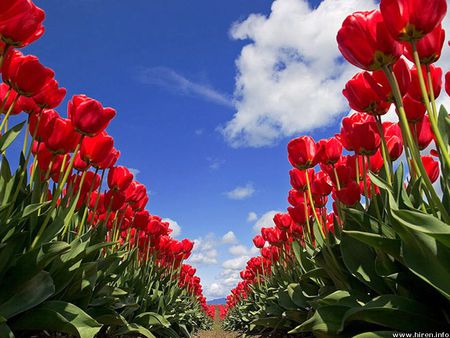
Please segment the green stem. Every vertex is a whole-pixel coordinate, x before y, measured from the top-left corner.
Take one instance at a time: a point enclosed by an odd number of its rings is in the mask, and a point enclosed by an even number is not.
[[[376,116],[376,122],[379,134],[380,134],[381,140],[381,151],[383,159],[383,164],[385,169],[387,181],[390,187],[391,185],[392,187],[392,181],[391,176],[393,175],[392,168],[392,163],[389,154],[387,144],[384,133],[380,116]]]
[[[307,188],[308,195],[311,207],[312,208],[315,219],[318,225],[319,230],[323,240],[325,240],[326,237],[323,230],[322,225],[316,211],[315,207],[314,202],[311,191],[311,187],[308,173],[306,171],[305,176],[306,176]]]

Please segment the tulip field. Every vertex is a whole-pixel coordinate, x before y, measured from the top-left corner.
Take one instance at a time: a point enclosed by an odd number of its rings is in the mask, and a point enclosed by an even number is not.
[[[72,96],[67,107],[60,107],[66,95],[53,70],[40,62],[38,56],[24,54],[21,49],[43,36],[45,12],[30,0],[0,0],[0,67],[2,79],[0,86],[0,338],[51,337],[103,338],[110,337],[196,337],[219,325],[233,337],[391,337],[400,332],[432,333],[434,337],[450,337],[450,115],[438,99],[450,94],[450,73],[438,66],[442,48],[448,48],[442,23],[447,11],[447,0],[381,0],[377,10],[350,13],[337,33],[337,43],[344,61],[362,69],[347,82],[342,92],[352,110],[342,121],[335,135],[316,141],[310,136],[295,137],[287,144],[287,157],[291,165],[287,212],[274,215],[274,227],[262,229],[252,240],[260,254],[250,259],[240,274],[242,281],[231,290],[225,305],[207,306],[197,269],[185,262],[191,254],[195,242],[188,239],[178,240],[172,237],[169,224],[147,210],[148,189],[135,179],[130,169],[120,164],[120,153],[107,129],[117,111],[83,94]],[[385,119],[390,110],[398,119]]]

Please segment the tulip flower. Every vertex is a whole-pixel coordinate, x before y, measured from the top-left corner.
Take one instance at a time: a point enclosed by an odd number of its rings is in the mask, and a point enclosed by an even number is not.
[[[362,12],[356,12],[346,18],[337,34],[337,40],[339,49],[346,60],[357,67],[366,70],[377,70],[396,62],[402,54],[403,50],[403,46],[392,38],[384,23],[381,13],[377,10]]]
[[[117,161],[120,156],[120,151],[119,151],[113,147],[110,152],[106,155],[105,159],[100,163],[98,164],[98,168],[101,169],[105,169],[113,167]]]
[[[42,23],[45,18],[45,12],[33,4],[31,0],[26,0],[24,1],[2,1],[2,8],[0,10],[0,34],[1,38],[6,44],[17,47],[23,47],[38,39],[45,32]]]
[[[76,170],[81,171],[86,171],[90,166],[90,164],[86,162],[81,159],[81,155],[79,151],[78,151],[75,156],[74,164],[73,166]]]
[[[424,166],[427,174],[431,182],[434,183],[439,177],[440,173],[439,166],[439,162],[433,159],[432,156],[427,155],[425,156],[421,156],[421,159]]]
[[[389,155],[392,161],[397,160],[401,155],[403,151],[403,145],[402,134],[400,126],[396,123],[388,122],[383,122],[383,128],[384,134],[386,141]]]
[[[357,154],[372,155],[376,152],[380,145],[381,140],[378,131],[376,123],[372,116],[362,113],[357,113],[345,118],[342,121],[342,126],[340,135],[342,144],[348,151],[354,150]]]
[[[81,158],[86,162],[96,167],[104,161],[113,148],[114,142],[113,138],[106,133],[107,132],[103,132],[93,137],[85,137],[83,140],[80,151]]]
[[[369,167],[371,171],[375,173],[379,173],[382,167],[383,167],[384,161],[380,150],[378,150],[374,155],[370,156],[370,163]]]
[[[295,207],[288,207],[287,209],[289,214],[294,222],[300,225],[301,225],[305,224],[308,217],[307,212],[306,214],[305,206],[299,206]]]
[[[29,97],[37,95],[54,77],[54,72],[50,69],[42,65],[37,57],[32,55],[24,55],[18,51],[7,55],[3,65],[2,72],[3,81],[16,90],[21,95]]]
[[[61,103],[64,98],[66,94],[66,89],[59,86],[58,82],[54,79],[51,79],[37,94],[33,96],[33,99],[38,106],[44,108],[52,109],[56,107]]]
[[[312,193],[316,195],[325,196],[330,194],[332,190],[333,186],[332,180],[328,174],[322,171],[320,171],[315,175],[314,179],[311,184]]]
[[[310,183],[313,179],[314,175],[314,169],[312,168],[304,170],[296,169],[298,168],[294,168],[289,171],[290,179],[291,186],[298,191],[304,191],[307,187],[306,173],[307,174],[308,174]]]
[[[335,164],[340,158],[342,154],[342,145],[340,141],[335,137],[331,137],[333,138],[319,140],[317,144],[318,151],[317,152],[317,158],[320,163],[325,164]]]
[[[304,136],[291,140],[288,144],[288,157],[289,161],[293,167],[300,169],[305,169],[314,167],[316,163],[316,146],[314,140],[309,136]]]
[[[336,190],[336,196],[338,200],[342,203],[347,206],[352,206],[359,202],[360,200],[360,187],[355,181],[351,181],[347,186],[339,190]]]
[[[9,86],[4,83],[0,83],[0,110],[1,109],[1,104],[3,104],[3,110],[1,110],[0,111],[0,113],[6,114],[9,110],[10,111],[10,115],[16,115],[20,113],[21,112],[21,108],[20,104],[14,104],[18,99],[18,95],[14,89],[10,89]]]
[[[124,205],[125,201],[125,195],[123,192],[110,190],[104,196],[104,203],[107,209],[109,208],[113,212],[118,210]]]
[[[439,25],[431,32],[427,34],[422,38],[416,42],[416,47],[419,57],[420,63],[427,65],[431,64],[435,62],[440,58],[445,38],[445,31],[442,27],[442,25]],[[405,55],[410,61],[414,63],[413,50],[411,44],[407,43],[405,45]]]
[[[90,136],[94,136],[103,131],[108,125],[111,119],[116,115],[116,111],[111,108],[104,108],[99,101],[90,98],[85,95],[75,95],[69,103],[68,108],[68,114],[72,121],[77,131],[84,135]]]
[[[420,150],[424,150],[430,144],[433,139],[433,133],[431,129],[431,126],[428,115],[425,115],[422,121],[418,123],[417,122],[414,126],[410,126],[411,129],[413,129],[412,132],[417,142],[418,146]]]
[[[393,37],[399,41],[408,41],[413,42],[419,40],[432,31],[442,22],[447,10],[447,5],[446,0],[381,0],[380,5],[380,10],[387,28]]]
[[[401,58],[391,66],[398,83],[400,92],[403,97],[407,93],[411,83],[411,71],[409,66],[403,57]],[[391,86],[383,70],[377,70],[372,73],[372,77],[375,82],[379,85],[378,89],[382,91],[386,101],[391,102],[395,102]]]
[[[118,166],[116,167],[112,167],[109,171],[107,181],[108,181],[108,185],[111,190],[119,190],[123,191],[126,190],[133,180],[133,175],[129,170],[128,168],[122,166]]]
[[[417,100],[413,98],[408,94],[403,97],[403,102],[406,116],[409,122],[415,123],[421,120],[424,116],[426,111],[426,107],[422,102]]]
[[[42,108],[38,106],[32,98],[23,96],[20,96],[14,108],[15,110],[17,106],[18,111],[22,111],[30,115],[37,114],[37,115],[41,112]]]
[[[148,211],[147,210],[143,210],[143,211],[136,212],[134,218],[134,224],[136,228],[144,230],[150,218],[150,215]]]
[[[54,129],[53,127],[55,120],[59,117],[58,113],[54,110],[50,109],[46,109],[40,113],[40,117],[36,114],[30,114],[29,121],[29,130],[31,136],[35,136],[35,140],[41,142],[45,140],[52,133]]]
[[[411,84],[409,88],[408,93],[412,98],[418,101],[422,102],[424,101],[421,90],[419,81],[419,77],[417,69],[414,65],[411,71],[412,79]],[[442,85],[442,69],[433,65],[429,65],[429,68],[432,80],[432,88],[435,99],[438,97],[441,91]],[[430,89],[429,82],[425,81],[426,88],[429,96],[430,96]],[[427,75],[427,70],[425,66],[422,66],[422,73]]]
[[[293,220],[292,219],[288,213],[278,213],[274,216],[273,221],[277,228],[283,231],[287,231],[291,226],[293,224]]]
[[[52,133],[43,136],[45,144],[53,153],[58,154],[64,154],[72,152],[80,141],[80,135],[76,133],[70,120],[58,116],[53,119],[52,126]]]
[[[360,112],[364,112],[373,115],[383,115],[387,113],[391,104],[386,101],[381,87],[374,80],[369,72],[365,71],[356,74],[352,79],[348,81],[342,93],[347,99],[350,107],[354,110]]]
[[[253,239],[253,242],[256,248],[260,249],[264,247],[265,243],[265,242],[264,238],[260,235],[256,235]]]
[[[295,207],[299,206],[303,206],[305,202],[304,194],[305,193],[294,189],[291,189],[288,194],[288,200],[289,204]],[[307,203],[308,203],[307,199],[306,202]]]

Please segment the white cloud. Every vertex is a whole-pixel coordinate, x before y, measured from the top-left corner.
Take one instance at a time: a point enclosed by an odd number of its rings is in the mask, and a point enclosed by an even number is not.
[[[194,132],[196,136],[200,136],[203,135],[204,131],[203,129],[196,129]]]
[[[191,263],[202,264],[208,265],[212,264],[216,264],[218,263],[217,258],[218,255],[217,250],[213,249],[213,250],[206,251],[195,253],[192,254],[188,261]]]
[[[188,262],[198,264],[210,265],[218,263],[218,252],[216,248],[217,246],[217,240],[214,235],[215,234],[210,233],[204,237],[201,237],[193,240],[194,245],[191,257],[188,260]]]
[[[237,239],[233,231],[228,231],[222,238],[222,242],[225,244],[233,244],[237,243]]]
[[[249,183],[244,186],[239,186],[234,189],[230,191],[225,193],[226,195],[229,199],[238,200],[242,200],[250,197],[254,194],[255,190],[252,184],[250,183]]]
[[[225,160],[217,158],[209,157],[207,157],[207,160],[209,164],[209,168],[212,170],[216,170],[220,169],[220,168],[225,162]]]
[[[275,214],[282,212],[280,211],[271,210],[262,215],[255,223],[253,227],[253,230],[258,233],[262,227],[272,227],[275,225],[273,221],[273,216],[274,218]]]
[[[206,286],[204,292],[205,296],[209,299],[220,298],[224,297],[229,293],[229,289],[227,288],[219,282],[217,282]]]
[[[170,68],[164,67],[155,67],[151,68],[141,68],[138,72],[138,79],[141,83],[160,86],[176,92],[178,94],[189,96],[199,97],[218,104],[230,107],[234,106],[233,105],[228,95],[218,91],[209,85],[192,81]]]
[[[346,62],[342,64],[336,41],[336,34],[346,16],[357,10],[371,9],[375,7],[373,0],[348,0],[344,1],[324,0],[315,10],[309,6],[307,0],[277,0],[272,3],[271,13],[268,17],[258,14],[252,14],[246,20],[234,24],[231,29],[231,37],[237,40],[250,40],[250,43],[244,46],[236,63],[238,70],[234,93],[237,112],[221,131],[232,146],[251,146],[256,147],[270,145],[282,137],[289,136],[331,124],[347,107],[345,99],[341,93],[346,81],[355,73],[355,68]]]
[[[245,268],[247,262],[250,258],[250,256],[241,256],[239,257],[227,260],[222,263],[222,267],[225,269],[233,270],[237,270],[239,271]]]
[[[258,218],[256,213],[252,211],[253,212],[249,212],[247,218],[247,222],[253,222],[257,220],[257,218]]]
[[[169,228],[173,230],[172,231],[171,236],[175,238],[176,237],[178,237],[181,233],[181,226],[175,221],[169,218],[164,218],[163,221],[169,223]]]
[[[255,247],[252,247],[250,248],[244,245],[234,245],[229,248],[229,253],[234,256],[250,256],[258,254],[259,250]]]

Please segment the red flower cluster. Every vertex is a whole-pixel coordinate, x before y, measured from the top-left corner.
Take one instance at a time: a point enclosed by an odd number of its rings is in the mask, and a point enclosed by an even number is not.
[[[35,155],[31,168],[31,183],[37,177],[48,187],[52,181],[56,188],[52,195],[45,189],[44,198],[52,202],[51,208],[68,208],[73,205],[82,217],[80,227],[105,227],[107,234],[105,240],[129,245],[130,249],[138,248],[140,260],[150,260],[169,274],[179,270],[178,285],[196,297],[207,314],[214,317],[214,309],[207,306],[199,279],[195,274],[195,269],[183,263],[191,254],[194,243],[188,239],[178,240],[170,237],[171,230],[168,223],[146,210],[148,199],[147,186],[136,181],[128,168],[116,164],[121,154],[114,146],[114,138],[105,131],[117,112],[86,95],[75,95],[69,102],[66,116],[60,115],[54,108],[58,107],[66,95],[66,90],[60,87],[56,80],[54,71],[42,64],[36,56],[23,54],[15,48],[24,47],[39,38],[45,32],[42,23],[45,16],[44,12],[29,0],[8,0],[0,2],[0,66],[3,82],[0,86],[1,113],[5,115],[0,126],[0,135],[10,116],[24,112],[28,115],[28,129],[31,142],[29,154]],[[41,232],[46,227],[49,217],[42,224]]]
[[[316,142],[309,136],[301,136],[290,141],[287,147],[288,159],[293,168],[289,172],[292,189],[288,192],[288,213],[274,215],[274,227],[261,229],[261,233],[252,238],[261,255],[250,259],[241,274],[242,280],[228,297],[225,313],[255,289],[249,286],[259,284],[274,271],[274,266],[284,270],[294,261],[292,242],[316,247],[318,236],[323,240],[338,227],[346,226],[344,216],[346,210],[359,204],[363,195],[365,203],[357,208],[368,207],[368,202],[376,199],[380,189],[371,182],[370,173],[378,175],[381,171],[390,185],[395,162],[405,153],[412,179],[421,176],[433,207],[439,208],[438,203],[434,204],[436,194],[432,185],[440,176],[439,162],[432,157],[439,156],[442,161],[449,161],[448,144],[442,144],[436,118],[436,109],[431,103],[439,96],[442,86],[442,70],[433,64],[440,58],[445,34],[441,24],[447,8],[446,0],[380,0],[380,10],[357,12],[347,17],[337,35],[338,48],[347,61],[363,70],[351,78],[345,86],[343,93],[354,112],[342,120],[340,132],[330,139],[323,139]],[[383,122],[382,117],[394,105],[400,122]],[[434,141],[439,151],[432,150],[429,155],[420,153]],[[445,89],[450,96],[450,71],[446,75]],[[407,60],[415,63],[411,67]]]

